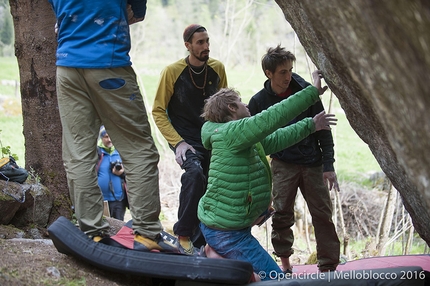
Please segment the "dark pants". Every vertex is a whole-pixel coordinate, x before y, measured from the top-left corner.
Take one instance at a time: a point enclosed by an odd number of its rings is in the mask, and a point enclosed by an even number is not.
[[[113,218],[123,221],[126,210],[126,200],[121,200],[123,201],[110,201],[108,202],[110,215]]]
[[[294,213],[294,202],[299,188],[306,202],[312,217],[312,222],[315,232],[318,264],[319,270],[335,270],[339,262],[340,250],[340,243],[332,219],[332,206],[329,191],[323,180],[322,167],[309,167],[298,165],[288,164],[279,160],[272,160],[273,184],[273,205],[276,211],[272,219],[272,244],[277,255],[284,257],[289,257],[293,252],[292,246],[294,241],[294,236],[291,228],[295,222]]]
[[[181,181],[182,185],[179,197],[178,220],[174,225],[173,230],[176,235],[181,236],[189,236],[195,247],[198,248],[206,244],[205,240],[200,230],[199,225],[200,222],[197,216],[197,209],[200,198],[204,195],[207,185],[207,177],[210,158],[210,152],[201,146],[187,142],[195,148],[196,154],[188,150],[186,154],[186,159],[181,168],[186,171],[181,175]]]

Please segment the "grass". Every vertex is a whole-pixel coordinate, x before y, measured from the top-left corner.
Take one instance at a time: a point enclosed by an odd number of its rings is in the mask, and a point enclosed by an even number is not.
[[[0,57],[1,61],[0,68],[0,80],[19,80],[19,70],[17,61],[16,57]]]
[[[349,244],[349,251],[352,259],[358,259],[377,255],[375,248],[374,242],[375,238],[369,238],[367,239],[355,240],[351,240]],[[403,255],[403,251],[405,246],[401,239],[398,239],[386,247],[385,254],[386,256],[399,255]],[[411,248],[408,254],[410,255],[426,253],[426,244],[416,233],[414,239],[412,245],[411,243]]]
[[[17,164],[23,167],[25,164],[25,158],[24,137],[22,132],[23,128],[22,126],[23,122],[21,114],[17,116],[0,116],[0,139],[2,147],[10,147],[11,154],[15,157],[16,154]]]
[[[25,165],[25,156],[24,137],[22,133],[23,129],[23,121],[21,113],[21,108],[19,92],[19,71],[16,57],[2,57],[0,61],[1,62],[0,67],[0,142],[3,148],[9,146],[12,154],[16,154],[18,158],[17,164],[21,165]]]
[[[335,96],[331,107],[338,119],[338,125],[333,128],[333,132],[335,144],[335,152],[336,160],[335,167],[340,181],[352,181],[361,184],[366,184],[368,181],[369,173],[382,171],[380,168],[368,147],[356,134],[350,126]],[[15,96],[15,87],[0,85],[0,96],[7,99],[3,101],[2,106],[7,110],[11,111],[12,115],[5,115],[5,111],[0,113],[0,140],[4,146],[10,146],[12,153],[16,153],[19,158],[18,164],[25,165],[24,151],[24,139],[22,133],[22,117],[20,113],[20,99]],[[233,68],[226,67],[229,85],[237,89],[241,93],[243,102],[248,102],[252,95],[261,89],[266,78],[263,74],[259,65],[239,66]],[[168,63],[150,63],[146,64],[138,63],[134,63],[134,67],[137,74],[142,91],[146,96],[148,104],[151,104],[157,88],[159,76],[161,71]],[[17,62],[15,57],[1,58],[0,71],[0,81],[5,80],[19,80],[19,74]],[[328,109],[330,95],[328,91],[322,96],[325,107]],[[158,132],[158,128],[153,129]]]
[[[333,128],[333,133],[335,145],[335,160],[336,158],[335,167],[339,181],[358,182],[365,185],[369,185],[369,178],[370,174],[381,171],[381,169],[366,143],[365,144],[352,129],[348,122],[345,115],[340,108],[336,110],[336,117],[338,118],[338,122],[337,126]]]
[[[16,57],[1,57],[0,70],[0,95],[4,95],[11,96],[16,98],[19,97],[19,86],[16,85],[19,84],[19,72],[18,65]]]

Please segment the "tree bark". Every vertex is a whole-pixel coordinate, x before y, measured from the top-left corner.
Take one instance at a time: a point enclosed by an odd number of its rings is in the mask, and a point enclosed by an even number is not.
[[[49,219],[49,224],[61,215],[71,218],[71,204],[69,196],[65,170],[63,164],[61,152],[62,148],[62,130],[60,120],[55,86],[56,82],[56,67],[55,63],[56,37],[54,30],[55,18],[53,11],[47,0],[10,0],[11,13],[13,18],[15,33],[15,54],[17,58],[19,67],[23,121],[23,132],[25,140],[25,168],[40,178],[40,182],[44,185],[53,193],[54,201],[54,206]]]

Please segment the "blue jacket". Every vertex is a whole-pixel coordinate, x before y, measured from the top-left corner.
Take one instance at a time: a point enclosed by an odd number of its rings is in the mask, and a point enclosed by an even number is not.
[[[132,6],[136,16],[142,16],[146,11],[146,0],[93,0],[89,1],[75,0],[48,0],[52,6],[56,16],[58,28],[57,39],[58,43],[56,56],[57,58],[57,66],[71,67],[76,68],[110,68],[131,66],[129,53],[131,45],[130,40],[128,18],[126,9],[128,1]],[[104,7],[99,10],[98,7]]]
[[[100,159],[97,166],[98,170],[98,183],[101,190],[103,194],[104,199],[108,201],[122,201],[124,198],[123,183],[123,179],[119,176],[112,173],[111,163],[112,163],[118,160],[121,161],[119,153],[114,149],[110,154],[105,148],[97,147],[100,155]]]

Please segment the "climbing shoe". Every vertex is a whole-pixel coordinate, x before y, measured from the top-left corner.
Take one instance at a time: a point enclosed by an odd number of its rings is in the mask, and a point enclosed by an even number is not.
[[[203,251],[204,254],[204,247],[202,247],[199,249],[195,248],[189,237],[178,237],[178,238],[176,241],[176,246],[178,250],[180,253],[192,256],[201,256]]]
[[[102,233],[95,234],[93,235],[89,235],[90,238],[95,242],[99,242],[104,238],[109,237],[109,235],[106,235],[108,234],[102,232]]]
[[[168,241],[164,240],[161,236],[161,235],[158,236],[153,240],[149,238],[141,236],[140,234],[135,234],[134,240],[134,244],[133,248],[134,250],[150,252],[148,251],[160,252],[164,252],[177,253],[179,252],[176,246]]]

